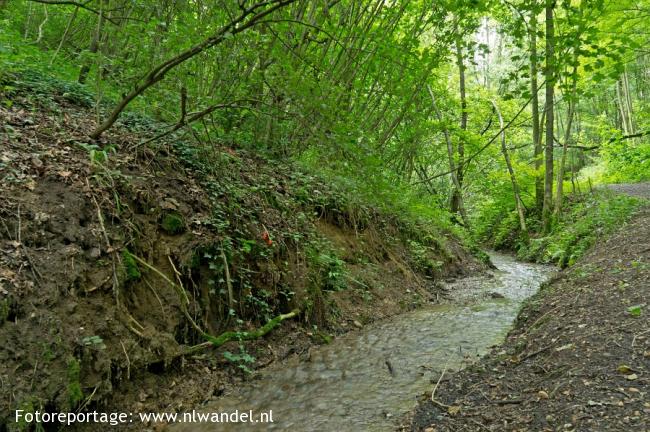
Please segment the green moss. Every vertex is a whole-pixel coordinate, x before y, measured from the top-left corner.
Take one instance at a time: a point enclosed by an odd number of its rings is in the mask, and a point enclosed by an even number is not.
[[[171,234],[177,234],[182,233],[185,229],[185,224],[182,215],[176,212],[169,212],[164,215],[161,222],[161,227],[166,233]]]
[[[122,253],[123,264],[126,274],[128,281],[135,280],[139,280],[142,276],[136,261],[133,256],[128,250],[129,249],[124,249]]]
[[[75,358],[73,357],[68,360],[67,367],[67,376],[68,380],[67,389],[68,401],[70,405],[69,408],[72,409],[76,407],[83,398],[83,392],[81,388],[80,377],[80,362]]]

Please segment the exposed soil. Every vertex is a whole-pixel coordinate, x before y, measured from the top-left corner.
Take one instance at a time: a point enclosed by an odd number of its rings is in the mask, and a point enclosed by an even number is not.
[[[247,351],[256,358],[248,367],[259,368],[293,355],[305,355],[310,345],[326,342],[329,337],[439,299],[438,280],[481,270],[483,266],[445,233],[427,251],[427,259],[440,265],[432,269],[420,269],[400,237],[399,228],[378,216],[363,224],[348,224],[352,216],[311,199],[327,189],[313,179],[296,180],[291,167],[268,166],[268,161],[223,146],[217,149],[224,163],[211,178],[198,173],[172,146],[134,147],[141,139],[126,122],[105,136],[103,144],[117,147],[102,164],[96,164],[96,152],[82,146],[95,121],[89,109],[68,102],[61,96],[12,95],[13,106],[0,108],[0,407],[0,430],[23,430],[11,420],[14,409],[57,411],[92,410],[107,412],[181,411],[193,408],[248,377],[223,357],[223,352],[240,350],[233,341],[218,349],[209,348],[185,316],[184,309],[210,334],[232,329],[249,330],[258,327],[271,315],[310,305],[297,319],[286,321],[266,337],[246,344]],[[308,263],[301,243],[317,239],[337,250],[348,270],[346,289],[336,292],[313,288],[320,274]],[[245,252],[229,257],[230,276],[236,284],[238,322],[227,318],[227,302],[210,287],[226,288],[222,257],[214,254],[227,238],[235,238],[234,246]],[[146,267],[131,265],[125,251],[135,254],[165,275],[168,281]],[[169,280],[185,288],[185,302]],[[95,425],[76,425],[78,429],[96,430]],[[245,303],[246,299],[262,299],[261,305]],[[235,190],[232,179],[246,187]]]
[[[424,396],[403,429],[420,431],[650,431],[650,277],[650,208],[644,207],[633,220],[608,239],[602,239],[575,265],[562,273],[545,287],[524,307],[506,341],[474,365],[458,373],[444,376],[435,391],[433,403],[430,393]],[[611,189],[636,196],[650,198],[650,183],[631,185],[611,185]]]

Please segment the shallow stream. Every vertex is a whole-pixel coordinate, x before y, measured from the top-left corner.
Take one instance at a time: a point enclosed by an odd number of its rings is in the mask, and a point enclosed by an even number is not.
[[[309,362],[293,358],[264,369],[259,376],[238,390],[200,409],[205,412],[240,411],[252,410],[257,413],[272,410],[274,424],[254,425],[235,424],[203,425],[194,424],[187,430],[198,431],[229,430],[356,431],[393,431],[399,418],[414,406],[418,395],[432,390],[435,381],[445,367],[449,371],[457,370],[486,352],[492,346],[500,342],[510,327],[523,301],[537,291],[539,287],[554,271],[553,267],[517,262],[508,255],[492,253],[491,258],[497,269],[481,276],[463,279],[447,285],[451,298],[451,304],[426,307],[364,328],[337,338],[330,344],[312,348]]]

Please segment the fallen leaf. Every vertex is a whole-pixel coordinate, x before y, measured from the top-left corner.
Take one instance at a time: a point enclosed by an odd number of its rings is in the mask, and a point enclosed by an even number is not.
[[[58,175],[64,178],[70,177],[69,176],[73,173],[70,171],[62,171],[58,172]]]
[[[555,349],[556,352],[559,352],[568,349],[572,348],[574,345],[573,343],[569,343],[569,344],[564,345]]]
[[[459,413],[461,408],[460,406],[449,406],[448,409],[448,413],[451,415],[455,415]]]
[[[618,372],[627,375],[633,373],[633,371],[628,365],[622,364],[617,368]]]
[[[538,393],[538,395],[540,398],[541,399],[548,399],[549,397],[548,393],[546,391],[542,390],[541,389]]]
[[[643,305],[639,304],[640,305],[636,305],[628,307],[627,310],[630,315],[634,317],[637,317],[641,315],[641,313]]]
[[[638,378],[637,374],[631,373],[633,374],[626,375],[626,379],[631,380],[636,380]]]

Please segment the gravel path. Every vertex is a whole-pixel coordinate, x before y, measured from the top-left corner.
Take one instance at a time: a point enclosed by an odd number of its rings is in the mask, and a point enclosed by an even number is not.
[[[614,184],[606,185],[607,188],[615,192],[626,194],[631,196],[643,198],[650,199],[650,182],[643,182],[645,183],[621,184]]]

